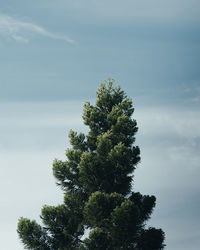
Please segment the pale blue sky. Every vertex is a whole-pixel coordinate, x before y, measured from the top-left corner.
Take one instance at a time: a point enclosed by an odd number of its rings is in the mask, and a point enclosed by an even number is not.
[[[200,2],[196,0],[170,0],[166,1],[154,0],[108,0],[60,0],[56,1],[10,0],[4,1],[0,0],[0,118],[0,167],[1,171],[0,188],[0,214],[1,250],[22,250],[23,248],[17,237],[16,228],[18,217],[23,216],[39,220],[40,210],[43,204],[55,205],[62,202],[62,193],[55,184],[51,169],[53,158],[65,159],[64,152],[69,145],[67,134],[70,128],[79,131],[86,131],[81,119],[82,107],[86,100],[94,102],[95,94],[100,82],[111,76],[134,101],[135,113],[139,128],[136,143],[140,146],[142,160],[135,173],[135,189],[145,194],[155,194],[157,198],[157,205],[149,224],[163,229],[166,233],[166,250],[198,250],[200,243],[200,222],[198,213],[200,208],[199,191],[200,158],[199,154],[200,144],[200,73],[199,69],[200,53]]]

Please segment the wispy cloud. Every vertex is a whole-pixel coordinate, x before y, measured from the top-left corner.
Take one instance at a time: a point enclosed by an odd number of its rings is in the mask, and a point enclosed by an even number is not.
[[[62,40],[72,44],[74,41],[67,36],[65,35],[61,35],[53,33],[48,31],[44,28],[38,25],[28,22],[22,21],[7,15],[0,13],[0,35],[5,37],[9,37],[17,42],[24,43],[28,43],[30,39],[30,36],[34,34],[47,37],[53,39],[58,40]]]

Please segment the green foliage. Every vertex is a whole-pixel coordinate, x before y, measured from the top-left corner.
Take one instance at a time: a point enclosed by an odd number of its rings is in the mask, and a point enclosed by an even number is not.
[[[162,249],[163,245],[164,238],[164,234],[162,230],[160,229],[156,229],[151,227],[146,230],[143,230],[141,234],[141,237],[138,243],[139,250],[149,250]]]
[[[92,226],[99,227],[109,227],[111,220],[110,215],[111,217],[111,213],[116,207],[121,205],[122,201],[124,201],[124,197],[121,195],[117,193],[108,194],[101,192],[97,191],[90,196],[88,201],[85,205],[84,212],[84,216],[86,224],[92,227]]]
[[[135,141],[135,135],[138,129],[136,121],[132,117],[134,110],[131,99],[126,96],[119,86],[113,87],[113,80],[109,80],[107,84],[102,84],[97,92],[96,104],[93,106],[88,102],[84,105],[83,116],[83,121],[89,128],[88,134],[78,133],[71,130],[69,133],[69,137],[72,148],[66,151],[67,160],[64,162],[56,159],[53,163],[53,172],[58,184],[64,192],[64,203],[57,206],[43,206],[41,213],[41,218],[44,226],[40,226],[34,221],[24,218],[19,219],[17,232],[26,249],[57,250],[106,250],[128,249],[143,250],[156,250],[163,249],[164,234],[162,230],[153,228],[145,229],[145,222],[149,219],[155,205],[155,197],[132,192],[133,171],[140,160],[140,151],[139,147],[132,145]],[[83,240],[86,228],[90,231],[89,236]]]
[[[92,231],[91,231],[89,235],[89,239],[86,239],[85,242],[85,249],[96,249],[100,250],[111,249],[110,246],[109,238],[107,237],[107,233],[103,230],[97,227]]]
[[[20,218],[20,219],[18,223],[18,227],[17,231],[26,249],[39,249],[48,250],[52,249],[51,247],[52,243],[51,240],[52,240],[48,235],[45,228],[43,228],[34,221],[35,220],[31,221],[28,219],[24,218]]]

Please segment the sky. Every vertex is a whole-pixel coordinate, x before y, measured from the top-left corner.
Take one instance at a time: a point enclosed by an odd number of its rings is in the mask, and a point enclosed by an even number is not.
[[[56,186],[52,171],[52,163],[55,158],[65,160],[65,151],[69,146],[68,133],[70,129],[80,132],[88,132],[81,119],[83,106],[86,101],[95,102],[95,93],[102,81],[112,77],[133,100],[135,110],[134,117],[137,121],[139,130],[135,139],[141,150],[141,161],[134,174],[133,190],[157,196],[157,204],[148,225],[164,229],[166,236],[166,250],[198,250],[200,243],[200,220],[199,216],[200,202],[199,194],[200,186],[199,178],[200,170],[200,58],[200,2],[196,0],[126,0],[122,1],[118,0],[47,0],[36,1],[30,0],[0,0],[0,172],[0,214],[1,250],[24,250],[16,232],[18,219],[22,216],[40,221],[39,215],[43,204],[56,205],[63,202],[63,192]]]

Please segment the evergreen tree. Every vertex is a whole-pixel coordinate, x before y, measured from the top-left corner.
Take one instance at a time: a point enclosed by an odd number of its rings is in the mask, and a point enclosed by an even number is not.
[[[19,219],[17,232],[26,249],[57,250],[116,250],[120,249],[147,250],[156,250],[163,249],[164,233],[161,229],[149,228],[145,228],[146,222],[150,217],[155,204],[156,198],[153,196],[143,195],[137,192],[132,191],[133,172],[137,164],[140,160],[140,151],[138,146],[134,146],[135,139],[135,135],[138,129],[136,122],[132,117],[134,110],[131,99],[126,96],[119,86],[113,87],[113,80],[109,80],[108,83],[102,84],[98,90],[96,103],[93,107],[88,101],[84,106],[83,116],[84,124],[90,127],[87,136],[82,133],[78,133],[71,130],[69,134],[70,141],[72,148],[66,151],[67,161],[63,161],[55,160],[53,164],[53,173],[57,180],[57,184],[64,190],[64,204],[56,206],[43,206],[41,213],[41,218],[44,225],[40,226],[36,221],[23,218]],[[89,230],[89,236],[84,238],[85,230]]]

